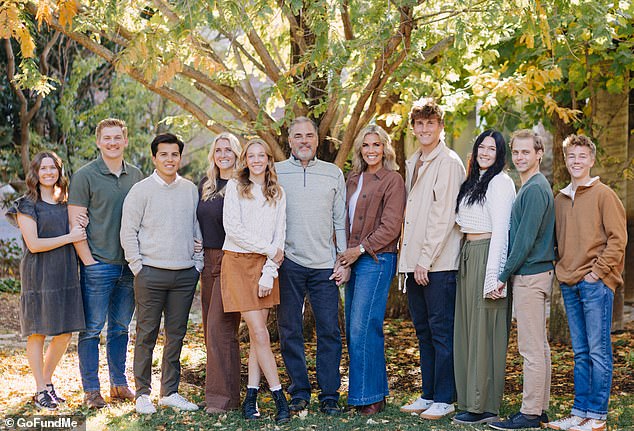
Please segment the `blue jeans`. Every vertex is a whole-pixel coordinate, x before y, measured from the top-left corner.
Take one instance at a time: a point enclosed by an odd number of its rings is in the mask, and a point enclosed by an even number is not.
[[[108,322],[106,352],[111,386],[128,386],[125,374],[128,339],[128,329],[135,307],[133,284],[134,277],[127,265],[110,264],[99,262],[89,266],[80,265],[80,281],[82,290],[86,327],[86,331],[79,333],[78,348],[79,364],[84,392],[100,390],[100,384],[98,375],[99,363],[99,349],[100,335],[107,318]]]
[[[379,253],[377,262],[370,256],[366,254],[360,256],[353,266],[350,281],[346,284],[345,297],[346,335],[350,360],[349,371],[349,381],[348,404],[353,406],[368,405],[383,400],[389,393],[385,360],[383,324],[389,289],[396,270],[396,253]]]
[[[437,272],[428,272],[429,284],[425,286],[417,285],[413,273],[407,273],[407,289],[409,310],[419,343],[421,373],[422,379],[422,398],[444,403],[453,403],[456,398],[453,357],[453,342],[457,271],[441,271]]]
[[[583,280],[573,285],[560,284],[567,315],[574,355],[574,376],[575,398],[571,414],[581,417],[605,420],[607,416],[608,405],[612,380],[613,362],[611,339],[610,335],[614,292],[601,281],[592,284]]]
[[[320,389],[319,400],[339,399],[339,390],[341,379],[339,370],[342,348],[341,334],[338,322],[339,291],[334,281],[329,279],[333,269],[312,269],[304,267],[286,258],[279,270],[280,294],[280,302],[277,313],[281,352],[284,360],[287,373],[291,381],[288,391],[292,399],[310,400],[311,386],[308,377],[304,347],[303,326],[303,315],[304,301],[307,294],[313,310],[316,325],[317,343],[316,371],[318,384]]]

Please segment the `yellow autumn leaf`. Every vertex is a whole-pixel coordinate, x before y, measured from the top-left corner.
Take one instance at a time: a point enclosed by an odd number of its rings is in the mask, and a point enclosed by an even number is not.
[[[524,44],[527,48],[532,49],[534,48],[534,38],[532,34],[528,33],[523,33],[521,37],[520,38],[520,44]]]
[[[12,33],[11,28],[11,24],[9,19],[8,12],[7,10],[3,9],[4,10],[0,10],[0,38],[5,39],[7,39],[11,37]]]
[[[0,11],[0,38],[7,39],[11,37],[15,34],[16,30],[22,26],[22,24],[19,19],[19,12],[16,4],[12,2],[5,5]]]
[[[71,27],[73,18],[77,15],[79,5],[78,0],[59,0],[58,5],[59,17],[59,21],[62,26],[66,27],[67,25]]]
[[[176,74],[182,70],[182,65],[180,61],[176,58],[175,58],[159,71],[156,83],[156,86],[159,87],[163,86],[164,84],[172,80]]]
[[[22,55],[24,58],[28,58],[33,57],[35,49],[35,45],[32,37],[26,27],[22,26],[16,30],[16,39],[19,41]]]
[[[38,30],[41,28],[42,22],[46,22],[46,24],[50,25],[52,18],[52,6],[49,0],[40,0],[38,6],[37,12],[35,17],[38,23]]]

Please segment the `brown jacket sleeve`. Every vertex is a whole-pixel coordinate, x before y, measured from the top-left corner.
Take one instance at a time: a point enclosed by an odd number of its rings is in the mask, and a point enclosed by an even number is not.
[[[386,247],[398,239],[402,228],[406,198],[406,193],[404,181],[398,173],[394,172],[384,178],[387,184],[383,198],[383,208],[381,218],[378,227],[367,235],[361,242],[366,250],[374,257],[377,251]]]
[[[617,195],[611,189],[609,193],[603,194],[604,198],[600,204],[601,208],[604,231],[607,237],[607,241],[606,246],[596,260],[592,268],[593,272],[603,279],[622,264],[627,241],[627,224],[625,212],[623,205]]]

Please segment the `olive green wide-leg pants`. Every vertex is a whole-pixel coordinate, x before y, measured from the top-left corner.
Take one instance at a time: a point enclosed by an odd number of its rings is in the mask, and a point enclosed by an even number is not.
[[[490,239],[465,241],[461,251],[457,284],[454,335],[454,365],[458,405],[458,409],[476,413],[488,412],[498,414],[503,393],[506,355],[511,315],[510,288],[506,298],[495,300],[483,298],[483,289]]]

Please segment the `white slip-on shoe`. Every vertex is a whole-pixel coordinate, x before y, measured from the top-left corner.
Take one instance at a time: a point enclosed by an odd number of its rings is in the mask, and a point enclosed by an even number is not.
[[[409,404],[405,405],[400,408],[400,411],[406,413],[412,413],[419,414],[428,409],[433,404],[433,400],[428,400],[421,397],[418,397],[415,401]]]
[[[196,411],[200,408],[196,404],[192,403],[186,399],[176,392],[168,396],[160,398],[159,403],[160,406],[170,407],[185,411]]]
[[[156,409],[151,400],[149,395],[140,395],[136,400],[136,412],[140,414],[151,414],[156,413]]]
[[[571,415],[555,421],[553,421],[548,423],[547,426],[552,429],[559,430],[567,430],[574,426],[577,426],[587,421],[587,419],[575,415]]]
[[[606,431],[607,425],[605,420],[589,419],[584,422],[578,425],[572,426],[568,431]]]
[[[438,402],[434,402],[427,410],[420,414],[420,417],[426,419],[435,420],[440,419],[456,411],[453,404],[442,403]]]

